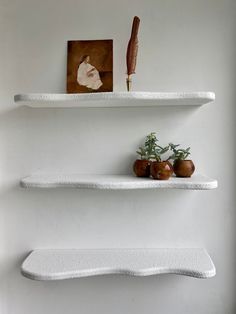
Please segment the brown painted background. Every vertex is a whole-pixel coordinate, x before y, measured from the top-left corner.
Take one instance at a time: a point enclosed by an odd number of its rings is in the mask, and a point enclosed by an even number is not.
[[[113,40],[85,40],[81,41],[68,41],[67,67],[67,93],[86,93],[91,92],[88,88],[84,86],[80,86],[77,81],[77,72],[82,56],[86,55],[90,55],[90,64],[96,67],[99,72],[101,80],[104,84],[97,90],[92,92],[106,92],[113,91]]]

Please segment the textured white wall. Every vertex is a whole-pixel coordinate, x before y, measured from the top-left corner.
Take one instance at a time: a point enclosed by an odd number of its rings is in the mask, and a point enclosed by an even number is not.
[[[220,314],[225,313],[232,314],[236,312],[235,295],[235,183],[234,173],[235,133],[236,25],[236,2],[232,0],[149,0],[145,1],[73,0],[0,0],[0,205],[0,313],[5,314],[70,314],[75,313],[92,314],[131,313]],[[63,92],[65,88],[66,64],[66,42],[70,39],[114,39],[114,88],[121,91],[125,89],[125,51],[130,32],[133,15],[141,16],[140,45],[137,70],[133,85],[135,90],[176,91],[213,90],[218,98],[214,103],[198,108],[164,108],[56,110],[22,108],[13,103],[13,94],[23,92]],[[175,247],[206,247],[214,260],[217,270],[217,276],[210,280],[199,280],[173,275],[165,275],[143,278],[132,278],[121,276],[107,276],[57,282],[33,282],[22,277],[19,271],[21,262],[29,251],[37,248]],[[129,173],[135,150],[144,136],[151,131],[158,131],[162,142],[173,141],[192,146],[192,155],[198,170],[220,180],[218,190],[208,191],[84,191],[63,189],[59,190],[23,190],[18,187],[19,178],[35,172]]]

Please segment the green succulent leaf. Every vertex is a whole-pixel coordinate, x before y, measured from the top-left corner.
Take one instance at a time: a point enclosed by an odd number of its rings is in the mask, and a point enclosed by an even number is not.
[[[167,159],[171,159],[175,160],[178,159],[183,160],[187,158],[190,154],[190,147],[189,147],[186,149],[177,148],[181,145],[177,144],[178,145],[171,143],[169,143],[170,150],[174,153]]]

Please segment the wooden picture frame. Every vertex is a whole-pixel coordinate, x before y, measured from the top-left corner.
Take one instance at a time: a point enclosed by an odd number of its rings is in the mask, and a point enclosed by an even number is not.
[[[82,93],[105,92],[113,92],[113,40],[77,40],[75,41],[68,41],[67,58],[67,93]]]

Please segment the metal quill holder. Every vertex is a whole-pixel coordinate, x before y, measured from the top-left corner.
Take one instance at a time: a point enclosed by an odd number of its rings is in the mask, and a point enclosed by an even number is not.
[[[140,20],[136,15],[133,20],[131,35],[130,39],[128,44],[126,57],[127,69],[127,80],[126,78],[127,90],[129,91],[131,90],[131,86],[132,82],[131,75],[134,74],[135,74],[136,63],[138,50],[138,32],[140,21]]]

